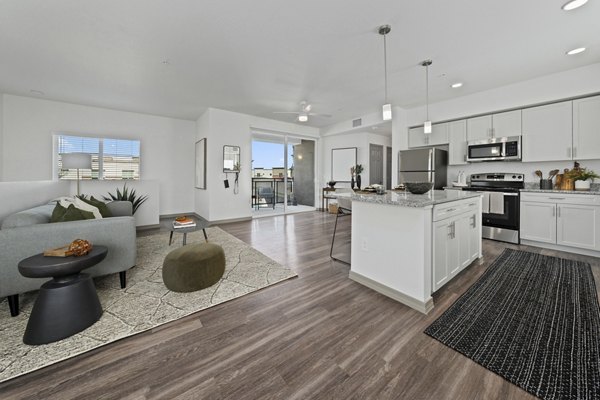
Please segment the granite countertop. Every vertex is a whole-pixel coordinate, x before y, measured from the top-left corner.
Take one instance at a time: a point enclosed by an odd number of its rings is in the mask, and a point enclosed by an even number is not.
[[[568,194],[589,195],[600,195],[600,191],[593,188],[589,191],[564,190],[550,190],[535,188],[527,188],[519,190],[522,192],[547,193],[556,194],[558,193],[563,194]]]
[[[351,195],[352,200],[356,201],[383,204],[395,205],[405,207],[420,208],[448,202],[470,198],[481,197],[480,193],[465,191],[454,191],[434,190],[422,195],[411,194],[409,191],[403,192],[387,191],[385,195],[369,194],[359,194],[355,193]]]

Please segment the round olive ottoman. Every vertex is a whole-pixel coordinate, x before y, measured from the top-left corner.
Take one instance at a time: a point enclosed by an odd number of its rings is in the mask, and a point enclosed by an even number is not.
[[[225,270],[225,257],[224,252],[221,246],[211,243],[200,243],[202,244],[187,245],[172,251],[166,257],[163,264],[162,275],[165,286],[172,291],[177,292],[190,292],[200,290],[211,286],[218,282],[223,275]]]

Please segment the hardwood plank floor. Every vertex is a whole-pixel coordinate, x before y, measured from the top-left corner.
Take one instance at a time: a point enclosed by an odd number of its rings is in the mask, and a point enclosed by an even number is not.
[[[4,383],[0,384],[0,399],[38,398],[49,399],[354,399],[528,399],[534,397],[421,332],[461,295],[474,282],[506,246],[591,262],[597,282],[600,275],[599,259],[484,240],[484,257],[470,266],[434,296],[435,309],[426,316],[348,279],[349,266],[329,259],[329,253],[335,217],[326,213],[313,212],[221,225],[224,229],[279,262],[291,266],[299,277],[217,306]],[[341,219],[334,253],[338,258],[349,259],[349,218]]]

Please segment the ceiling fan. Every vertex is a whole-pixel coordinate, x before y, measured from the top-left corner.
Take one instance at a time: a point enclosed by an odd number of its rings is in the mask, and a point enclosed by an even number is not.
[[[316,116],[328,118],[332,116],[329,114],[320,114],[311,112],[312,107],[313,106],[306,101],[302,101],[299,103],[300,107],[300,111],[274,111],[273,114],[292,114],[297,115],[297,121],[302,122],[307,122],[309,116]]]

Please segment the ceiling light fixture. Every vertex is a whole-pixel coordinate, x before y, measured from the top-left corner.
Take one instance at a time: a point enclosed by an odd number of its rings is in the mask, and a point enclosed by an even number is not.
[[[581,53],[585,51],[587,49],[584,47],[579,47],[581,48],[576,48],[566,52],[566,55],[573,55]]]
[[[428,110],[429,102],[429,78],[428,80],[429,72],[429,67],[432,63],[432,60],[426,60],[421,63],[421,65],[425,67],[426,71],[426,120],[424,123],[424,133],[429,135],[432,131],[432,123],[430,119],[429,118],[429,108]]]
[[[453,84],[450,86],[453,88],[459,88],[463,86],[463,83],[462,82],[458,82]]]
[[[563,5],[561,8],[566,11],[570,11],[580,7],[587,3],[588,0],[571,0]]]
[[[383,36],[384,48],[384,73],[385,95],[385,103],[382,107],[382,117],[384,121],[392,120],[392,110],[391,105],[388,101],[387,84],[387,57],[386,36],[391,30],[391,25],[383,25],[379,27],[378,33]]]
[[[308,120],[308,115],[304,113],[302,113],[298,115],[298,121],[301,122],[307,122]]]

